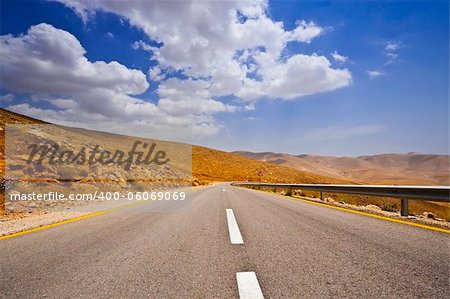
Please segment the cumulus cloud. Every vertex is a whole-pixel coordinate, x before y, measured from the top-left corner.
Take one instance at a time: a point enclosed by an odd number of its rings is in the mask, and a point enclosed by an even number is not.
[[[159,66],[155,66],[155,67],[149,69],[148,74],[151,80],[156,81],[160,81],[164,79],[165,78],[165,74],[163,74],[161,69]]]
[[[19,104],[7,106],[11,110],[61,124],[74,125],[99,129],[119,131],[126,133],[135,132],[136,125],[139,121],[145,134],[144,127],[179,126],[189,126],[188,121],[196,121],[188,116],[183,124],[171,115],[165,115],[157,105],[132,96],[145,92],[149,86],[145,74],[137,70],[130,69],[116,62],[105,63],[101,61],[91,62],[84,56],[85,50],[74,36],[68,32],[56,28],[44,23],[31,27],[26,34],[15,37],[11,35],[0,36],[0,57],[9,59],[2,59],[2,77],[0,81],[0,86],[5,89],[23,93],[30,93],[34,102],[42,101],[51,102],[55,109],[42,109],[30,106],[30,104]]]
[[[149,86],[146,77],[141,71],[129,69],[117,62],[106,63],[101,61],[91,62],[84,56],[85,50],[74,36],[65,31],[57,29],[50,25],[44,23],[31,27],[25,35],[14,37],[10,35],[0,36],[0,56],[9,58],[2,60],[2,74],[1,87],[9,90],[32,93],[37,100],[40,95],[51,95],[67,97],[77,102],[79,109],[112,117],[119,115],[133,115],[136,105],[140,107],[150,115],[155,110],[154,105],[129,96],[143,93]],[[54,100],[55,106],[61,109],[62,101]]]
[[[139,94],[145,91],[149,86],[145,76],[141,71],[129,69],[117,62],[106,63],[101,61],[91,62],[84,56],[85,50],[74,36],[68,32],[56,28],[48,24],[43,23],[31,27],[25,35],[14,37],[10,35],[0,36],[0,56],[9,58],[2,60],[2,87],[13,91],[49,94],[55,93],[68,94],[76,93],[95,88],[107,89],[117,94]]]
[[[343,55],[338,54],[338,53],[336,50],[332,53],[331,54],[332,56],[335,61],[340,63],[344,63],[348,61],[348,57],[347,57]]]
[[[368,71],[367,72],[367,73],[370,79],[372,79],[383,75],[384,73],[380,71],[376,70],[370,70]]]
[[[292,40],[299,41],[307,43],[311,43],[312,40],[316,37],[320,35],[324,32],[324,29],[317,25],[313,22],[307,22],[303,20],[301,20],[296,22],[297,27],[291,32],[289,34],[290,38],[288,39]]]
[[[50,99],[49,101],[56,107],[63,109],[73,109],[78,108],[78,104],[75,100],[71,99]]]
[[[154,52],[158,51],[158,48],[150,45],[141,40],[137,41],[136,41],[131,45],[133,49],[138,50],[136,49],[141,49],[150,52]]]
[[[255,103],[250,103],[244,106],[244,110],[248,111],[252,111],[256,109]]]
[[[305,55],[293,59],[288,63],[283,62],[281,55],[288,42],[299,42],[310,43],[315,38],[323,34],[325,30],[312,21],[298,20],[294,29],[289,31],[284,29],[284,24],[273,20],[266,15],[268,0],[242,1],[184,1],[180,2],[148,1],[138,1],[126,2],[102,0],[94,1],[72,0],[57,0],[74,9],[86,22],[98,11],[112,12],[127,19],[131,25],[140,28],[153,40],[163,45],[159,47],[151,46],[142,41],[137,41],[132,45],[136,49],[142,49],[152,52],[152,56],[159,64],[159,68],[180,71],[190,78],[208,78],[211,96],[232,95],[245,100],[255,100],[262,97],[283,98],[270,92],[280,86],[289,86],[288,98],[326,91],[350,85],[351,73],[347,70],[334,70],[323,56],[323,62],[318,64],[316,55]],[[307,64],[302,70],[313,69],[314,74],[310,75],[291,77],[285,76],[274,81],[268,69],[274,67],[281,73],[289,74],[292,70],[292,66],[299,58]],[[250,79],[252,74],[259,75],[258,80]],[[157,71],[152,69],[152,74]],[[320,83],[315,83],[318,78]]]
[[[268,65],[263,68],[262,72],[267,79],[263,84],[263,88],[270,97],[291,100],[303,96],[336,89],[346,86],[351,82],[351,76],[348,70],[338,70],[330,68],[330,62],[323,56],[314,55],[310,56],[301,54],[297,54],[288,59],[286,63],[280,64]]]
[[[238,1],[112,1],[56,0],[75,10],[87,24],[94,18],[97,11],[113,13],[129,24],[142,30],[152,42],[147,43],[139,39],[130,46],[135,49],[148,51],[157,65],[149,69],[147,75],[138,70],[130,69],[118,62],[89,61],[85,55],[85,50],[78,40],[70,33],[47,24],[41,24],[31,27],[27,33],[16,37],[9,35],[1,37],[0,56],[9,58],[4,64],[2,86],[8,90],[28,93],[50,98],[57,111],[46,111],[28,106],[14,106],[47,117],[56,117],[55,112],[68,122],[81,113],[92,116],[96,123],[90,122],[90,126],[99,126],[103,120],[112,120],[118,124],[107,126],[111,131],[115,127],[139,127],[151,126],[161,128],[166,125],[183,126],[189,122],[194,126],[193,131],[200,134],[213,134],[222,128],[213,116],[218,113],[253,109],[255,101],[264,98],[293,100],[306,95],[334,90],[351,84],[350,70],[333,68],[327,57],[314,54],[286,53],[287,44],[293,42],[310,43],[317,37],[324,34],[325,30],[313,21],[298,20],[293,30],[286,30],[282,22],[271,19],[266,12],[268,8],[268,0]],[[147,79],[157,84],[158,103],[143,101],[135,96],[145,92],[149,86]],[[226,96],[236,99],[233,106],[221,100]],[[170,74],[182,74],[175,77]]]
[[[209,82],[204,80],[196,80],[190,79],[186,80],[182,80],[175,78],[170,78],[160,84],[158,91],[160,97],[159,106],[162,110],[174,115],[178,115],[182,116],[188,114],[214,114],[220,112],[232,112],[236,110],[235,106],[227,105],[217,100],[212,99],[209,88]]]

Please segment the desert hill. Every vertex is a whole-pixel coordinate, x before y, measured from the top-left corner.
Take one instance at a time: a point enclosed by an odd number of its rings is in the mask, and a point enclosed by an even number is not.
[[[359,158],[346,158],[338,159],[332,165],[333,157],[308,156],[294,156],[270,153],[252,154],[236,153],[230,153],[194,145],[190,148],[192,157],[192,184],[197,185],[217,181],[259,181],[258,172],[263,172],[262,182],[309,183],[330,183],[341,184],[356,183],[356,179],[350,180],[341,178],[348,176],[345,172],[335,168],[352,165],[352,169],[359,169],[363,175],[364,168],[374,164],[373,157]],[[124,146],[116,143],[133,137],[80,129],[57,126],[54,130],[56,138],[64,141],[69,136],[60,136],[59,130],[64,129],[76,137],[77,144],[90,143],[94,139],[108,147],[119,147]],[[0,108],[0,178],[4,177],[5,141],[5,124],[9,123],[18,124],[43,124],[44,122]],[[374,204],[391,209],[398,208],[398,200],[383,198],[372,198],[365,196],[331,194],[335,199],[361,205]],[[430,211],[443,218],[448,219],[448,208],[436,203],[416,201],[411,204],[411,212],[421,213],[425,211]],[[381,159],[385,165],[389,165],[399,163],[383,156]],[[423,163],[430,163],[429,159],[421,157],[412,159]],[[436,170],[441,170],[443,166],[438,162],[434,162]],[[0,191],[0,212],[3,207],[2,203],[4,199]],[[43,133],[36,129],[33,133],[37,137]],[[116,175],[121,171],[117,170],[110,174]],[[329,159],[328,163],[318,162]],[[304,170],[311,170],[317,173],[314,173]],[[178,169],[176,164],[173,169]],[[55,170],[49,169],[49,173]],[[114,179],[120,181],[119,177]]]
[[[294,155],[268,152],[256,153],[242,151],[233,152],[243,156],[278,165],[288,166],[299,170],[334,178],[347,179],[354,181],[378,184],[408,184],[431,185],[450,185],[450,156],[446,155],[436,155],[415,153],[401,154],[385,154],[368,156],[352,157],[341,157],[310,155]]]

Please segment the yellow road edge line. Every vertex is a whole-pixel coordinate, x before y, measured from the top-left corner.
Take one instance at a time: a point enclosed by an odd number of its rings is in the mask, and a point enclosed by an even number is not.
[[[121,209],[130,207],[139,204],[147,203],[144,201],[142,202],[137,202],[113,208],[103,211],[96,212],[68,219],[53,223],[29,229],[1,236],[0,235],[0,240],[2,240],[30,233],[46,229],[58,226],[65,224],[74,222],[85,219],[113,212]]]
[[[334,209],[370,217],[379,219],[387,221],[399,223],[411,226],[419,227],[425,229],[450,234],[450,230],[417,223],[400,219],[392,218],[385,216],[370,213],[361,211],[354,210],[347,208],[340,207],[325,203],[319,202],[314,201],[301,198],[289,197],[282,195],[261,190],[253,189],[246,188],[246,189],[258,191],[266,194],[270,194],[274,195],[279,196],[285,199],[296,200],[320,206]]]

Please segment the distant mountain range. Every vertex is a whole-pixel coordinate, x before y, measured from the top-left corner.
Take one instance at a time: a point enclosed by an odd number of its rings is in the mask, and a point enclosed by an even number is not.
[[[449,165],[450,159],[450,155],[436,155],[415,153],[401,154],[384,154],[368,156],[352,157],[342,157],[311,155],[294,155],[268,152],[256,153],[244,151],[236,151],[235,154],[270,163],[280,165],[291,167],[299,170],[324,176],[363,182],[378,184],[412,184],[435,185],[450,185],[450,170]]]

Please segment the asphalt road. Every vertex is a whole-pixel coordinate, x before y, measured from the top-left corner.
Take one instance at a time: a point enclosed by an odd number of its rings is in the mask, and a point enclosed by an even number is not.
[[[449,234],[442,233],[345,212],[247,189],[218,185],[193,191],[192,208],[188,211],[178,204],[168,203],[166,211],[152,212],[149,204],[138,205],[106,214],[0,241],[0,298],[28,298],[32,297],[71,298],[240,298],[236,274],[242,272],[254,272],[264,298],[327,298],[336,297],[369,298],[392,297],[449,298]],[[244,244],[239,245],[231,244],[226,209],[232,210]]]

